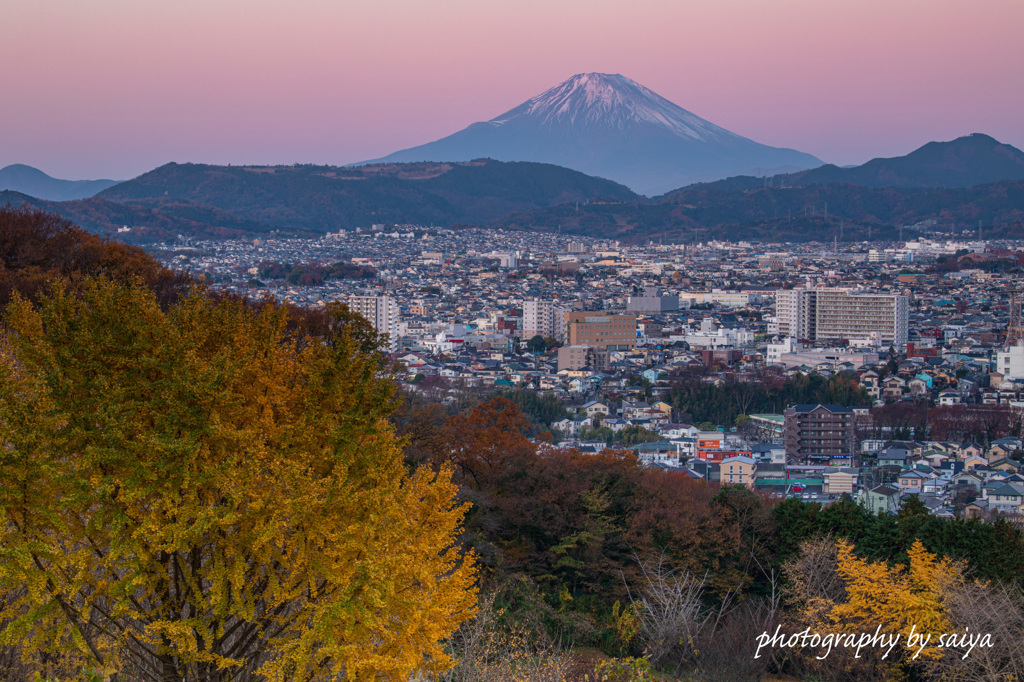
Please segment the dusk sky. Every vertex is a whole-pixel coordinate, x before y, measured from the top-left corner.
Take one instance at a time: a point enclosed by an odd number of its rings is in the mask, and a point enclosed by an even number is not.
[[[765,144],[795,148],[836,164],[859,164],[873,157],[902,155],[927,142],[980,132],[1024,149],[1024,0],[520,0],[502,3],[472,0],[4,0],[0,20],[0,164],[27,163],[61,179],[130,178],[169,161],[246,164],[305,163],[341,164],[377,157],[451,134],[474,122],[492,118],[574,74],[593,71],[624,74],[709,121]]]

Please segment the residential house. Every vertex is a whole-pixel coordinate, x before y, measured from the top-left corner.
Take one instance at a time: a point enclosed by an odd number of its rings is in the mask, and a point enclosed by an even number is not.
[[[871,397],[875,399],[880,398],[880,380],[879,375],[875,372],[870,370],[860,375],[859,380],[860,385],[867,393]]]
[[[905,493],[920,494],[925,482],[930,480],[934,477],[918,470],[906,470],[899,473],[897,477],[897,484]]]
[[[580,409],[585,415],[593,419],[610,415],[610,407],[601,401],[592,400],[583,404]]]
[[[968,488],[974,491],[975,493],[980,494],[984,483],[984,478],[972,471],[963,471],[954,475],[951,480],[953,485],[957,488]]]
[[[602,420],[602,426],[610,429],[614,434],[629,426],[629,422],[623,419],[610,417]]]
[[[992,468],[1011,474],[1017,474],[1020,470],[1020,464],[1014,460],[1004,457],[994,460],[990,460],[989,465]]]
[[[995,488],[988,491],[985,497],[988,501],[990,510],[1001,513],[1018,514],[1024,512],[1024,486],[1005,483]]]
[[[877,457],[877,464],[879,467],[890,466],[897,466],[901,468],[906,466],[911,457],[911,453],[907,449],[891,446],[882,451],[878,452]]]
[[[980,444],[970,442],[966,442],[961,444],[959,456],[965,463],[969,457],[981,457],[983,460],[985,451]]]
[[[725,458],[720,461],[720,475],[722,484],[734,484],[743,485],[749,488],[753,489],[757,467],[756,461],[751,457],[744,455],[738,455]]]
[[[859,473],[859,469],[851,467],[829,467],[822,472],[823,482],[823,493],[828,495],[839,494],[847,494],[852,495],[857,487]]]
[[[621,410],[621,417],[628,420],[644,418],[644,413],[652,407],[645,401],[638,401],[626,398],[622,403]]]
[[[894,514],[900,510],[900,500],[901,492],[897,489],[882,485],[863,492],[861,496],[861,502],[870,513],[875,514],[881,513],[890,514]]]
[[[653,442],[641,443],[629,448],[637,453],[638,460],[642,463],[648,465],[666,465],[670,467],[677,467],[681,464],[680,451],[678,445],[669,441],[657,441]]]
[[[961,405],[961,395],[954,389],[948,388],[941,391],[938,395],[938,404],[941,406]]]
[[[911,396],[924,396],[930,392],[931,377],[923,377],[920,375],[915,377],[907,382],[907,388]]]
[[[684,424],[663,424],[658,432],[665,437],[671,439],[696,436],[699,431],[695,426]]]
[[[894,376],[888,378],[883,381],[882,386],[881,398],[885,400],[898,400],[904,396],[906,385],[906,381],[902,378],[898,376]]]
[[[977,454],[972,454],[965,456],[961,455],[965,470],[972,470],[980,467],[987,468],[988,463],[985,458]]]
[[[673,411],[672,406],[667,403],[663,401],[657,401],[650,405],[652,409],[658,410],[666,414],[671,418]]]

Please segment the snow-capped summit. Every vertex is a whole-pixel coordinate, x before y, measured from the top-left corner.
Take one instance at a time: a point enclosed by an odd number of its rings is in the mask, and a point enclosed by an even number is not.
[[[528,117],[545,126],[608,127],[626,130],[632,127],[648,125],[666,128],[681,136],[704,140],[737,136],[685,110],[638,83],[620,74],[580,73],[487,123],[496,126],[503,125],[521,117]]]
[[[742,174],[763,175],[794,171],[823,165],[817,158],[794,150],[765,146],[715,125],[682,108],[627,77],[618,74],[580,73],[489,121],[478,123],[443,139],[392,154],[376,162],[459,161],[488,157],[506,161],[533,161],[553,163],[620,182],[645,195],[659,194],[684,185]]]

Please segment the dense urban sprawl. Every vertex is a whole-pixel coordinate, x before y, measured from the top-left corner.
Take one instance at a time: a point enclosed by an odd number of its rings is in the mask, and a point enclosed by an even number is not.
[[[914,494],[936,515],[1024,515],[1024,478],[1021,474],[1024,361],[1017,283],[1024,258],[1024,244],[935,238],[896,243],[635,245],[548,233],[379,225],[311,240],[180,241],[150,250],[167,265],[205,278],[217,287],[309,306],[345,302],[386,336],[407,387],[443,400],[461,391],[501,391],[517,400],[535,423],[554,434],[556,446],[595,452],[608,446],[633,449],[650,466],[680,468],[692,476],[825,503],[852,494],[873,511],[895,511]]]

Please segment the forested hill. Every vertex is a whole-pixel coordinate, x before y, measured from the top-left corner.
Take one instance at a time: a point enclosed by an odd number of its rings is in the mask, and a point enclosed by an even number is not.
[[[61,202],[47,201],[14,192],[0,192],[0,206],[29,206],[61,214],[89,231],[136,243],[174,239],[179,233],[194,238],[254,237],[274,233],[286,236],[308,236],[381,224],[410,224],[448,226],[460,224],[486,225],[512,212],[563,204],[582,205],[594,200],[639,202],[646,200],[620,184],[549,164],[480,160],[462,163],[379,164],[352,168],[304,165],[263,167],[167,164],[129,181],[114,186],[89,199]]]
[[[216,208],[180,201],[163,201],[156,205],[139,202],[120,203],[95,197],[78,200],[61,202],[44,200],[11,191],[0,191],[0,208],[8,207],[17,208],[26,207],[60,215],[90,233],[112,237],[128,243],[148,243],[173,239],[179,234],[196,238],[228,239],[232,238],[265,236],[272,233],[293,237],[310,236],[314,233],[301,230],[278,230],[270,225],[240,218]]]
[[[494,224],[501,228],[551,230],[633,241],[662,238],[667,241],[686,242],[714,239],[781,241],[830,241],[834,238],[847,241],[895,238],[899,227],[924,223],[922,230],[975,230],[981,220],[987,237],[1024,238],[1024,181],[1009,181],[966,188],[872,188],[848,184],[772,187],[762,181],[755,187],[747,187],[740,178],[719,183],[700,184],[682,188],[650,202],[606,202],[575,206],[559,206],[511,214]]]
[[[487,224],[511,212],[606,197],[622,201],[636,201],[639,197],[622,185],[549,164],[529,163],[503,163],[487,159],[463,163],[427,163],[372,165],[351,168],[303,165],[267,167],[169,164],[102,192],[99,198],[115,202],[151,206],[158,209],[170,202],[183,202],[215,208],[241,219],[276,227],[328,232],[379,223],[405,223],[450,225],[456,223]]]
[[[851,184],[867,187],[963,188],[1005,181],[1024,180],[1024,152],[1010,145],[1002,143],[987,135],[976,133],[945,142],[930,142],[904,156],[873,159],[859,166],[844,167],[828,164],[806,170],[766,178],[747,176],[738,176],[704,184],[719,189],[756,189],[763,186],[780,187],[838,184]]]

